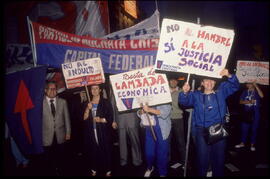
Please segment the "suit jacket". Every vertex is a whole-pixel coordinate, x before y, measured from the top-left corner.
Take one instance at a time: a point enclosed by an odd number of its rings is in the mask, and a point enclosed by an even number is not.
[[[46,97],[44,97],[43,102],[43,127],[42,125],[43,131],[42,130],[43,138],[43,146],[48,146],[52,145],[54,134],[55,133],[56,135],[57,143],[60,144],[65,142],[65,138],[66,134],[70,135],[71,133],[71,129],[69,113],[67,104],[66,100],[62,99],[63,98],[56,97],[56,113],[54,118],[52,114],[50,106],[47,101]]]
[[[139,127],[140,119],[139,119],[135,110],[132,110],[123,112],[119,112],[117,108],[116,103],[114,96],[115,95],[111,95],[110,100],[112,104],[113,116],[113,122],[114,120],[117,124],[119,129],[135,128]]]

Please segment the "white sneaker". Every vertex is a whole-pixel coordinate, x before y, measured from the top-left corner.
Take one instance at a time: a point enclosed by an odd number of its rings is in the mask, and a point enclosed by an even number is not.
[[[212,171],[211,170],[207,172],[207,177],[212,177]]]
[[[236,147],[234,148],[242,148],[246,146],[243,144],[239,144],[234,146]]]
[[[180,163],[176,163],[170,166],[170,167],[175,169],[183,165]]]
[[[256,148],[253,146],[249,149],[254,152],[255,150],[256,152]]]
[[[96,171],[91,169],[91,176],[96,176],[97,171],[96,173]]]
[[[147,169],[144,175],[144,177],[150,177],[152,172],[154,169],[154,168],[153,166],[151,170],[149,169]]]

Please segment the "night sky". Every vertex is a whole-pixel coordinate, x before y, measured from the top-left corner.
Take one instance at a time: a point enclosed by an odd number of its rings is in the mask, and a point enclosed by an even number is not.
[[[233,46],[229,58],[232,65],[236,65],[236,60],[252,60],[269,61],[269,22],[270,22],[269,15],[270,2],[240,1],[168,1],[139,1],[141,9],[150,17],[156,8],[156,2],[160,13],[160,21],[165,18],[184,21],[188,22],[197,23],[197,17],[200,17],[200,24],[213,26],[222,28],[233,29],[235,32],[235,37]],[[252,46],[256,44],[261,44],[263,48],[264,59],[254,59],[253,55],[254,51]]]

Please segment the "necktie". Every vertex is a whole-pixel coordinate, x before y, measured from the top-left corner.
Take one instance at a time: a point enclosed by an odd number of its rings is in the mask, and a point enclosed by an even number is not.
[[[50,100],[51,104],[50,103],[51,109],[51,110],[53,117],[55,117],[55,113],[56,113],[55,107],[53,101],[54,103],[54,100]]]

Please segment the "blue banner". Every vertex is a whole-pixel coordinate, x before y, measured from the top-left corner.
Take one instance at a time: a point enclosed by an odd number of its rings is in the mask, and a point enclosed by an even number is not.
[[[36,49],[37,57],[37,64],[48,65],[55,68],[61,68],[61,64],[82,60],[99,57],[102,62],[104,73],[108,73],[115,74],[143,68],[154,65],[156,57],[159,39],[142,39],[120,40],[95,39],[90,37],[80,36],[59,31],[36,23],[32,23],[33,25]]]

